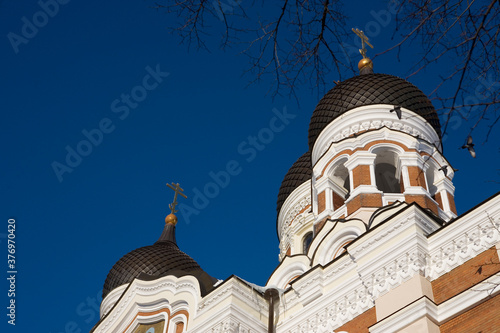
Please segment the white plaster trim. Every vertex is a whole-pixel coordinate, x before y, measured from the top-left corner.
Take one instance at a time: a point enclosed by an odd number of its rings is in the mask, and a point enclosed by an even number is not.
[[[201,293],[197,279],[192,276],[184,276],[180,278],[173,276],[167,276],[151,281],[144,281],[136,279],[134,280],[113,309],[103,320],[95,330],[95,333],[101,333],[112,331],[119,331],[123,332],[130,323],[134,321],[135,315],[139,312],[152,312],[170,305],[169,300],[161,296],[166,292],[174,296],[170,301],[176,301],[175,296],[181,294],[184,300],[187,294],[192,302],[191,309],[195,309]],[[142,299],[150,299],[151,303],[144,302]]]
[[[254,333],[264,333],[267,331],[265,323],[267,323],[268,303],[259,292],[241,281],[237,277],[232,277],[231,279],[205,297],[200,304],[194,323],[193,328],[188,331],[191,333],[202,333],[206,332],[229,333],[237,332]]]
[[[162,333],[166,331],[168,326],[169,320],[168,315],[164,312],[162,312],[154,315],[142,316],[137,316],[127,329],[123,332],[129,333],[133,333],[138,324],[147,324],[155,322],[162,320],[164,320],[164,329]]]
[[[354,198],[360,194],[364,194],[368,193],[372,194],[374,193],[383,194],[383,192],[379,190],[378,189],[375,185],[360,185],[350,192],[350,196],[349,197],[346,201],[346,203],[350,201]]]
[[[333,260],[335,254],[340,254],[339,250],[344,246],[347,241],[352,241],[365,232],[365,226],[363,222],[356,220],[343,223],[338,223],[335,229],[324,237],[320,244],[321,247],[317,249],[314,259],[313,266],[317,264],[325,265]]]
[[[446,301],[438,305],[426,297],[423,297],[404,308],[386,318],[371,326],[369,331],[372,333],[377,333],[396,332],[400,330],[421,318],[427,317],[437,324],[440,325],[476,306],[489,298],[494,297],[500,293],[500,275],[496,274],[484,281]],[[497,287],[492,289],[492,285]]]
[[[101,318],[108,313],[111,308],[113,307],[129,284],[125,284],[123,285],[118,287],[114,289],[110,292],[108,294],[101,303],[100,308],[100,318]]]
[[[437,307],[432,301],[425,297],[423,297],[387,318],[380,321],[369,328],[369,333],[378,333],[397,332],[407,326],[424,317],[437,318]]]
[[[354,262],[344,257],[339,261],[341,270],[329,270],[330,274],[321,276],[322,268],[317,267],[315,271],[307,274],[314,274],[313,282],[305,281],[300,280],[292,284],[294,291],[287,293],[290,296],[286,298],[286,303],[288,308],[296,308],[297,303],[308,305],[301,307],[297,315],[291,315],[280,317],[277,329],[277,333],[286,332],[329,332],[338,327],[351,320],[374,305],[370,295],[366,292],[365,288],[361,283],[353,268]],[[326,288],[325,284],[327,276],[331,283],[332,280],[342,281],[342,283],[337,282],[334,289],[329,289],[328,293],[324,293],[321,297],[315,297],[318,292],[314,287],[319,284],[324,286],[321,292]],[[305,286],[298,286],[302,283]],[[336,277],[331,277],[333,273]]]
[[[402,166],[416,166],[420,168],[425,172],[424,168],[425,168],[426,164],[425,163],[425,159],[420,155],[414,153],[412,153],[405,152],[398,155],[400,162]]]
[[[323,177],[318,180],[316,180],[315,187],[318,193],[320,193],[324,191],[328,188],[330,188],[333,186],[334,182],[327,176],[325,177]]]
[[[325,209],[325,210],[317,215],[316,214],[315,220],[315,224],[319,223],[319,222],[325,218],[332,216],[334,214],[334,210],[332,209]]]
[[[384,224],[384,226],[376,230],[372,231],[372,235],[378,235],[375,237],[368,237],[357,242],[354,246],[350,248],[350,252],[356,257],[365,256],[377,246],[384,245],[386,237],[391,237],[398,236],[404,230],[414,225],[425,231],[428,234],[439,228],[439,226],[436,222],[432,220],[416,206],[414,206],[407,209],[401,214],[399,214]],[[406,207],[404,205],[401,209]],[[395,214],[396,212],[391,213]]]
[[[292,254],[296,253],[294,245],[296,242],[295,238],[297,230],[301,230],[304,226],[309,225],[310,229],[312,230],[314,219],[313,214],[310,213],[312,207],[300,213],[307,205],[312,205],[311,198],[311,181],[306,181],[293,191],[284,202],[278,216],[277,229],[280,242],[279,248],[280,247],[279,259],[281,262],[286,255],[287,248],[291,249]]]
[[[188,331],[190,333],[267,333],[267,326],[261,321],[267,319],[267,315],[261,314],[258,319],[251,315],[246,311],[232,303],[228,303],[221,310],[214,312],[209,319],[199,323],[193,328]]]
[[[347,161],[343,165],[350,171],[351,171],[360,165],[373,165],[375,160],[377,156],[376,154],[364,151],[357,151],[349,157]]]
[[[498,273],[477,284],[473,287],[467,290],[444,302],[438,306],[438,316],[437,321],[442,324],[474,307],[488,298],[494,297],[500,293],[500,274]]]
[[[436,250],[435,255],[444,251],[450,256],[456,253],[447,249],[446,244],[456,244],[466,232],[477,233],[477,237],[472,237],[469,247],[462,259],[467,260],[500,242],[492,228],[484,228],[488,224],[497,223],[500,228],[500,196],[477,208],[453,223],[430,236],[428,235],[441,227],[418,207],[406,204],[382,214],[378,219],[384,219],[397,213],[397,210],[405,209],[347,247],[350,255],[345,255],[324,267],[317,266],[305,276],[292,284],[293,290],[287,291],[284,296],[288,311],[280,318],[277,333],[302,332],[331,332],[370,308],[378,297],[397,287],[417,274],[424,276],[431,280],[430,275],[435,273],[437,263],[433,261],[429,253]],[[440,316],[432,321],[447,320],[458,313],[457,303],[472,304],[466,297],[470,297],[479,302],[482,296],[478,296],[478,291],[472,291],[463,293],[440,305]],[[383,320],[382,326],[389,320],[403,328],[412,323],[408,319],[410,315],[418,319],[422,314],[422,309],[426,311],[424,315],[435,314],[437,310],[425,309],[430,305],[413,303],[416,307],[401,318],[397,318],[398,312]],[[310,247],[316,247],[332,227],[333,223],[327,222]],[[450,271],[456,265],[444,265],[438,276]],[[323,295],[313,300],[316,291],[312,286],[320,288]],[[376,332],[393,332],[398,331],[380,329]],[[490,282],[497,283],[497,276],[490,278]],[[309,274],[314,277],[315,281],[309,281]],[[302,305],[308,301],[307,306]]]
[[[299,255],[292,257],[285,257],[283,261],[277,269],[272,274],[268,281],[267,286],[278,286],[279,288],[286,289],[288,283],[294,276],[301,275],[307,271],[311,268],[310,263],[310,259],[305,255]]]
[[[405,184],[405,189],[404,194],[409,195],[424,195],[426,196],[431,200],[438,205],[427,190],[420,186],[406,186]]]
[[[170,319],[169,330],[169,332],[167,333],[176,333],[177,324],[182,323],[184,324],[182,332],[186,332],[188,327],[188,318],[183,314],[178,314]],[[174,313],[174,311],[171,312]]]
[[[384,193],[382,197],[382,201],[384,206],[388,205],[396,201],[404,202],[405,201],[404,194],[400,193]]]
[[[257,292],[247,285],[239,281],[236,277],[232,277],[231,279],[206,296],[199,304],[197,309],[199,315],[200,315],[210,310],[213,306],[218,304],[228,297],[236,297],[251,308],[260,308],[262,304],[261,296],[257,294]]]
[[[459,218],[441,232],[438,232],[429,237],[429,244],[427,261],[426,276],[434,280],[482,252],[492,247],[500,241],[500,196],[495,200],[491,200],[466,215]]]
[[[438,190],[436,191],[440,191],[445,190],[451,194],[452,195],[454,195],[455,189],[454,185],[453,184],[450,179],[447,178],[443,176],[444,178],[439,179],[434,181],[434,186],[436,186]]]
[[[438,169],[440,164],[447,164],[444,158],[433,145],[402,132],[392,130],[383,127],[376,130],[360,134],[358,137],[349,138],[331,145],[313,166],[313,179],[321,175],[325,169],[324,176],[328,174],[333,163],[329,163],[334,157],[336,161],[350,155],[347,152],[337,156],[340,152],[348,151],[353,152],[357,150],[364,153],[374,153],[374,150],[388,147],[398,154],[405,153],[399,145],[394,144],[394,142],[398,143],[410,149],[414,149],[421,153],[428,153],[433,158],[425,157],[425,160],[429,163],[436,164]],[[367,149],[366,146],[375,141],[384,141]],[[439,179],[445,175],[440,171],[440,175],[435,179]]]
[[[314,145],[312,152],[312,162],[314,166],[320,157],[329,147],[332,143],[337,142],[354,134],[363,131],[385,127],[406,133],[414,136],[418,136],[440,148],[440,141],[438,136],[433,127],[421,116],[405,108],[401,108],[403,115],[402,119],[398,119],[396,115],[390,111],[395,106],[391,105],[380,104],[376,105],[363,106],[347,111],[328,124],[319,135]]]

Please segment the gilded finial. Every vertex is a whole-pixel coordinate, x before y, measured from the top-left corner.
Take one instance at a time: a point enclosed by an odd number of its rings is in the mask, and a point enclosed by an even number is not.
[[[360,54],[364,57],[360,60],[358,64],[358,68],[363,75],[364,70],[362,69],[366,68],[368,72],[372,72],[373,66],[373,62],[366,56],[367,48],[366,50],[366,45],[370,46],[373,50],[373,45],[371,45],[368,41],[368,37],[364,34],[365,33],[357,28],[352,28],[352,31],[361,39],[362,45],[362,49],[359,49]]]
[[[178,183],[176,184],[172,182],[172,184],[167,184],[169,183],[165,184],[175,192],[173,201],[169,206],[171,213],[165,219],[165,223],[175,225],[177,222],[177,218],[174,214],[178,211],[174,208],[178,205],[177,198],[177,196],[180,195],[185,198],[187,199],[187,197],[183,192],[182,194],[183,190]]]

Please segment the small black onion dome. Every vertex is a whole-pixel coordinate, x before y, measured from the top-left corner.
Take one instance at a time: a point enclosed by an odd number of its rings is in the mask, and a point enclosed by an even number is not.
[[[106,278],[103,289],[103,299],[113,290],[120,286],[131,282],[138,277],[142,280],[151,280],[170,275],[178,277],[189,275],[196,277],[200,284],[202,297],[212,290],[214,283],[218,280],[213,278],[203,271],[196,261],[179,249],[175,241],[175,226],[167,223],[161,237],[154,245],[142,247],[132,251],[121,258],[112,268]]]
[[[277,200],[277,214],[279,215],[280,210],[283,204],[289,195],[298,187],[308,180],[310,180],[312,175],[312,171],[311,156],[310,152],[306,152],[294,163],[288,171],[283,180],[280,187]]]
[[[395,76],[384,74],[372,73],[353,77],[340,83],[330,90],[320,101],[316,107],[311,118],[309,128],[309,148],[311,152],[315,142],[323,129],[332,121],[342,114],[354,108],[367,105],[381,104],[398,105],[408,109],[420,115],[430,123],[437,133],[441,138],[441,130],[438,116],[431,102],[428,98],[422,91],[412,84],[405,80]]]

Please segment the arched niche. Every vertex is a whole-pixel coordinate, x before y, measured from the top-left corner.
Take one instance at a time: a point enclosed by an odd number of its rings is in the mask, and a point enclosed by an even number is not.
[[[437,174],[438,170],[438,167],[434,161],[430,161],[427,166],[429,166],[425,172],[426,179],[427,181],[428,191],[430,195],[434,198],[435,195],[437,191],[437,187],[435,184],[436,180],[437,180],[439,175]]]
[[[326,235],[318,246],[313,259],[313,265],[320,264],[325,265],[335,258],[343,253],[343,247],[360,236],[366,229],[363,222],[356,220],[352,220],[345,223],[340,223]]]
[[[347,193],[345,197],[346,199],[349,195],[350,189],[350,181],[349,172],[347,168],[346,168],[344,164],[347,160],[347,158],[343,158],[335,164],[333,169],[331,173],[330,174],[330,179],[336,184],[340,187],[344,189]]]
[[[374,163],[374,169],[376,185],[379,190],[385,193],[402,193],[401,186],[401,164],[398,156],[400,151],[390,146],[381,146],[383,147],[378,147],[371,152],[377,154]]]
[[[331,166],[327,174],[329,178],[333,184],[332,191],[333,189],[333,203],[334,209],[336,209],[343,205],[346,199],[349,197],[351,189],[350,186],[350,178],[349,171],[345,165],[348,159],[348,156],[341,156],[334,161]]]
[[[310,261],[308,257],[304,255],[294,255],[296,256],[286,257],[273,273],[266,284],[266,286],[276,286],[279,288],[286,289],[290,283],[303,274],[311,268]]]

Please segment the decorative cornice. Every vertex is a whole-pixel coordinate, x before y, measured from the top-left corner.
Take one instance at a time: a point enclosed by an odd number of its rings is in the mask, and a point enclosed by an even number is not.
[[[278,231],[282,232],[278,235],[281,237],[284,229],[290,226],[290,225],[293,220],[307,205],[311,205],[311,201],[310,188],[311,184],[309,180],[301,185],[290,194],[283,204],[278,217]]]
[[[438,229],[439,225],[434,222],[431,223],[429,218],[414,206],[412,209],[402,216],[395,217],[395,222],[389,224],[383,228],[376,232],[376,237],[370,237],[365,241],[361,242],[353,248],[350,249],[351,254],[357,257],[363,256],[368,250],[371,250],[377,246],[384,243],[386,238],[399,232],[399,230],[412,224],[416,224],[428,234]]]
[[[230,332],[263,333],[267,331],[264,323],[267,317],[268,305],[262,295],[258,294],[256,290],[252,289],[233,277],[231,280],[225,282],[228,286],[219,291],[216,295],[209,294],[205,299],[203,306],[199,310],[194,321],[196,326],[189,330],[194,333]],[[241,303],[234,300],[233,295],[246,306],[241,307]],[[226,297],[230,300],[225,302]]]
[[[120,286],[111,291],[104,299],[101,303],[100,310],[100,316],[101,318],[105,316],[111,309],[118,300],[123,293],[126,288],[127,288],[128,284],[127,284]]]
[[[354,153],[349,157],[349,158],[344,164],[346,168],[350,171],[351,171],[360,165],[373,165],[375,160],[377,156],[376,154],[365,151],[358,151]]]
[[[442,240],[438,237],[434,236],[432,238],[433,243],[432,248],[427,257],[427,263],[426,276],[432,280],[436,279],[474,257],[478,254],[496,245],[500,240],[500,218],[497,216],[487,218],[480,223],[471,225],[459,235],[453,239],[449,240]],[[454,224],[458,226],[457,220]]]
[[[306,223],[305,217],[308,216],[311,205],[310,185],[310,181],[307,181],[294,190],[285,201],[281,209],[278,219],[278,228],[280,240],[280,252],[279,256],[280,262],[285,256],[288,248],[293,248],[293,238],[295,231],[300,229],[302,227],[302,223]]]
[[[253,318],[249,318],[248,313],[244,313],[240,310],[233,307],[217,314],[214,318],[217,318],[213,324],[213,320],[202,323],[188,332],[193,333],[267,333],[267,328],[260,321]]]
[[[293,290],[288,291],[284,297],[287,308],[296,310],[280,319],[277,332],[331,332],[375,305],[374,301],[380,296],[397,287],[417,274],[433,280],[499,243],[500,239],[500,196],[495,200],[491,200],[443,228],[416,206],[408,206],[399,214],[391,213],[389,219],[372,231],[347,247],[349,253],[324,266],[316,266],[301,279],[292,284]],[[376,332],[396,331],[416,320],[424,314],[434,318],[436,323],[442,323],[482,301],[492,293],[500,293],[500,289],[490,287],[500,285],[500,275],[494,275],[487,280],[441,304],[436,308],[432,308],[433,304],[423,300],[403,309],[370,329]],[[318,288],[322,291],[323,295],[313,299]],[[298,305],[305,301],[306,307]]]
[[[305,255],[298,255],[291,257],[285,257],[282,263],[278,267],[272,274],[267,283],[266,286],[276,286],[283,289],[287,288],[287,283],[293,278],[301,275],[307,271],[311,268],[310,263],[310,259]]]
[[[343,114],[331,122],[321,133],[318,137],[314,145],[312,153],[312,159],[313,165],[318,161],[319,157],[327,151],[332,143],[335,143],[358,133],[385,127],[394,130],[406,133],[424,140],[436,145],[441,141],[432,126],[422,117],[412,111],[405,108],[401,108],[406,115],[410,114],[412,116],[399,119],[389,111],[395,106],[391,105],[378,104],[380,105],[372,105],[355,108]]]
[[[135,300],[139,297],[143,296],[151,298],[153,301],[155,295],[165,291],[169,291],[175,295],[182,292],[186,291],[191,294],[196,303],[200,294],[198,283],[195,277],[191,276],[184,276],[180,278],[173,276],[166,276],[153,281],[133,280],[122,296],[107,315],[100,324],[94,331],[94,333],[101,333],[112,331],[122,331],[134,318],[132,317],[140,311],[149,310],[156,308],[160,305],[163,306],[170,303],[164,299],[160,302],[156,301],[146,306],[142,302],[140,306]],[[135,308],[131,312],[130,308]],[[196,306],[195,303],[190,306]]]
[[[370,327],[370,332],[375,333],[396,332],[421,318],[427,317],[439,326],[458,315],[474,307],[488,298],[494,297],[500,293],[500,288],[492,288],[491,286],[500,286],[500,275],[493,275],[483,282],[438,305],[426,297],[423,297],[397,312]]]
[[[259,294],[252,288],[238,281],[236,277],[232,277],[229,281],[227,281],[221,286],[216,289],[206,296],[199,304],[197,309],[200,313],[204,311],[208,311],[213,305],[219,303],[223,299],[230,296],[238,296],[239,299],[249,306],[253,308],[258,308],[262,306],[262,302],[258,301],[263,297]]]
[[[229,317],[222,321],[212,326],[204,332],[217,333],[257,333],[257,331],[251,329],[247,326],[234,318]]]

